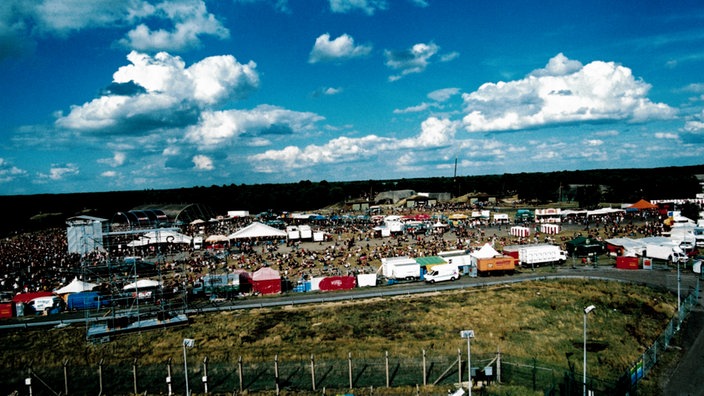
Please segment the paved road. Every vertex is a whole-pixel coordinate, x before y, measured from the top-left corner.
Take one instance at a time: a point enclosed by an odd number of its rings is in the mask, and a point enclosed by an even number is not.
[[[700,301],[696,308],[692,311],[681,330],[682,346],[684,353],[670,377],[661,384],[664,396],[704,396],[704,352],[704,308],[701,303],[702,299],[700,297]]]

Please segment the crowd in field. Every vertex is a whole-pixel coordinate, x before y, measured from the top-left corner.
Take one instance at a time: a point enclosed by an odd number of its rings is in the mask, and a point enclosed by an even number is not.
[[[379,268],[381,258],[404,255],[414,257],[430,256],[442,251],[468,249],[490,243],[497,247],[513,244],[539,242],[552,242],[560,244],[580,235],[603,239],[619,236],[638,237],[658,235],[663,231],[662,219],[650,212],[621,213],[585,218],[571,217],[564,220],[562,233],[554,236],[540,234],[538,224],[528,224],[534,230],[529,237],[517,237],[509,234],[510,225],[494,223],[487,219],[477,219],[446,223],[447,227],[439,228],[428,227],[424,232],[399,234],[383,238],[372,229],[379,220],[364,218],[341,220],[322,219],[313,222],[314,227],[326,232],[328,239],[324,242],[288,242],[284,239],[270,239],[224,242],[198,249],[188,244],[167,244],[129,247],[128,242],[136,235],[126,234],[106,246],[107,251],[96,251],[86,255],[68,254],[66,229],[50,229],[7,237],[0,241],[0,290],[14,293],[56,289],[70,282],[74,276],[82,276],[81,267],[96,268],[107,264],[107,260],[123,260],[127,257],[138,256],[157,264],[162,280],[176,288],[181,287],[189,288],[209,273],[240,270],[252,272],[264,266],[272,267],[293,281],[317,276],[373,273]],[[253,222],[251,217],[242,217],[185,226],[183,232],[189,235],[227,235]],[[452,207],[434,207],[432,213],[448,214]],[[394,214],[404,215],[413,213],[412,209],[395,210]],[[85,279],[94,282],[101,279]]]

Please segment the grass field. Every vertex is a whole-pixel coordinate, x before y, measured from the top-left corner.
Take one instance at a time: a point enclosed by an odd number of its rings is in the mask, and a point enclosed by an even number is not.
[[[272,362],[276,354],[280,360],[308,360],[312,354],[318,359],[346,359],[350,352],[357,358],[378,358],[388,351],[392,356],[418,358],[425,349],[428,354],[456,356],[458,349],[466,350],[466,342],[458,336],[461,330],[474,329],[476,337],[472,341],[472,354],[490,354],[499,350],[503,353],[567,369],[566,354],[574,353],[573,362],[580,373],[583,342],[583,308],[593,303],[598,308],[588,317],[589,374],[604,380],[614,379],[623,374],[654,341],[674,315],[677,307],[676,298],[667,293],[645,287],[605,281],[560,280],[527,282],[508,286],[320,305],[313,305],[196,315],[191,317],[192,323],[186,327],[172,328],[122,336],[109,343],[95,345],[85,342],[85,327],[76,326],[60,329],[19,331],[0,334],[0,346],[3,351],[0,366],[4,369],[20,369],[31,363],[33,367],[61,366],[69,357],[72,364],[95,366],[102,359],[106,365],[119,364],[138,358],[140,364],[161,364],[170,358],[182,362],[182,338],[194,338],[197,344],[189,353],[194,361],[202,361],[206,356],[210,361],[236,364],[240,356],[247,362]]]

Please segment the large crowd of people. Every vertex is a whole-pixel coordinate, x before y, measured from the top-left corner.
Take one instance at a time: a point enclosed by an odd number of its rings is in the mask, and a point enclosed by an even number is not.
[[[398,233],[384,238],[374,228],[388,214],[407,216],[419,213],[417,208],[399,209],[371,216],[339,216],[334,220],[329,217],[311,220],[312,226],[328,235],[325,241],[314,242],[288,241],[284,238],[206,243],[200,250],[189,244],[168,243],[129,247],[129,241],[135,234],[126,234],[105,243],[105,249],[82,255],[68,253],[66,229],[50,229],[6,237],[0,240],[0,291],[15,293],[54,290],[66,284],[76,277],[96,283],[132,282],[134,277],[129,266],[108,274],[95,270],[107,266],[108,262],[124,261],[129,257],[141,257],[144,262],[153,263],[154,269],[148,276],[158,277],[172,290],[189,289],[209,274],[227,271],[242,271],[253,272],[262,267],[271,267],[293,282],[328,275],[350,275],[376,272],[383,257],[402,256],[419,257],[436,255],[441,251],[471,249],[490,243],[499,249],[506,245],[547,241],[562,244],[577,236],[584,235],[601,240],[622,236],[637,238],[658,235],[663,231],[663,217],[656,212],[620,212],[588,217],[571,216],[563,219],[561,233],[557,235],[541,235],[538,223],[527,224],[533,231],[529,237],[518,237],[510,234],[510,224],[497,223],[488,218],[471,218],[465,221],[448,221],[448,216],[458,208],[440,205],[426,211],[430,218],[424,227],[417,227],[411,232]],[[188,235],[228,235],[252,222],[253,217],[219,218],[220,219],[185,226],[181,231]],[[440,221],[443,227],[432,227]],[[294,222],[283,218],[284,224]]]

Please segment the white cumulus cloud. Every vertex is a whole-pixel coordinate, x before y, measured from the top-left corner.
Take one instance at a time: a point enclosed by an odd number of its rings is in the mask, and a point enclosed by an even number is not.
[[[395,140],[374,135],[370,135],[360,138],[338,137],[323,145],[309,145],[302,149],[295,146],[289,146],[279,150],[270,150],[248,157],[256,171],[266,173],[281,171],[282,167],[292,169],[307,167],[312,165],[360,160],[374,155],[389,148],[389,145],[395,145]]]
[[[440,102],[444,102],[451,98],[452,96],[456,95],[460,92],[459,88],[451,87],[453,88],[446,88],[440,89],[430,92],[427,96],[431,99]]]
[[[131,28],[124,38],[118,41],[119,45],[132,49],[144,51],[157,51],[161,50],[176,51],[199,47],[203,36],[210,36],[222,39],[229,38],[229,31],[212,13],[208,12],[204,0],[167,0],[159,1],[137,0],[47,0],[36,1],[14,0],[5,0],[0,7],[0,20],[5,19],[5,13],[1,11],[3,6],[9,7],[15,39],[18,43],[22,36],[43,35],[53,35],[64,37],[79,31],[98,28]]]
[[[369,135],[357,138],[341,137],[333,139],[322,145],[309,145],[301,149],[295,146],[289,146],[279,150],[268,150],[262,153],[250,156],[247,158],[257,172],[271,173],[286,169],[296,169],[323,164],[354,162],[381,155],[417,149],[437,148],[449,145],[454,139],[457,123],[449,120],[430,117],[422,123],[420,134],[414,137],[399,139]]]
[[[0,183],[10,182],[21,176],[26,176],[27,172],[15,166],[5,159],[0,157]]]
[[[40,179],[50,179],[54,181],[62,180],[68,176],[71,176],[79,174],[79,169],[77,165],[72,163],[65,164],[52,164],[49,170],[49,174],[42,173],[38,174]]]
[[[112,158],[109,158],[99,159],[98,162],[99,163],[108,165],[112,167],[119,167],[125,164],[127,157],[127,155],[123,152],[115,152]]]
[[[655,138],[660,139],[666,139],[675,140],[679,138],[679,135],[675,133],[667,132],[656,132],[654,135]]]
[[[256,137],[269,134],[291,134],[314,130],[316,123],[324,118],[316,114],[308,112],[299,112],[268,105],[261,105],[251,110],[231,110],[202,112],[199,124],[188,128],[185,137],[187,141],[198,145],[202,148],[216,148],[228,144],[232,144],[234,139],[245,133],[252,137]]]
[[[332,40],[331,41],[329,32],[321,35],[317,38],[309,56],[309,63],[313,63],[335,61],[345,60],[365,56],[371,52],[372,47],[369,45],[355,45],[354,40],[351,36],[344,34]]]
[[[194,164],[195,169],[200,170],[212,170],[214,169],[214,165],[212,160],[210,157],[203,155],[195,155],[192,160]]]
[[[113,83],[126,85],[131,84],[142,89],[133,95],[104,95],[80,106],[73,106],[68,114],[57,119],[56,124],[61,127],[77,130],[96,131],[103,129],[117,128],[124,132],[136,133],[163,127],[180,126],[193,123],[200,108],[218,103],[229,98],[242,98],[258,87],[259,81],[255,63],[241,64],[231,55],[208,57],[187,68],[181,58],[164,52],[158,53],[154,57],[133,51],[127,56],[132,65],[122,66],[113,75]]]
[[[373,15],[378,10],[384,10],[388,8],[386,0],[329,0],[330,8],[333,13],[347,13],[353,11],[360,11],[368,15]]]
[[[120,24],[123,19],[130,15],[133,7],[140,7],[143,1],[124,1],[102,0],[87,1],[79,0],[45,0],[37,3],[34,12],[38,29],[47,32],[53,32],[63,35],[87,28],[114,26]]]
[[[524,79],[506,82],[486,83],[474,92],[463,95],[464,104],[466,115],[463,120],[465,129],[470,132],[513,130],[537,127],[554,124],[580,122],[591,122],[609,120],[623,120],[637,122],[653,119],[665,119],[675,116],[675,110],[664,103],[654,103],[647,98],[650,85],[634,77],[630,69],[612,62],[595,61],[583,66],[580,62],[568,60],[562,53],[550,60],[545,68],[534,71]]]
[[[447,119],[440,119],[435,117],[431,117],[422,122],[421,127],[421,132],[416,141],[418,143],[413,145],[417,147],[435,147],[448,145],[454,141],[457,124]]]
[[[120,40],[120,44],[128,48],[143,51],[163,50],[168,51],[176,51],[200,46],[200,36],[208,35],[223,39],[229,38],[229,32],[214,15],[207,11],[205,3],[201,0],[180,0],[178,1],[165,1],[153,8],[154,12],[150,17],[170,21],[174,27],[170,30],[162,29],[152,30],[144,22],[128,32],[126,37]]]
[[[384,53],[386,60],[385,65],[394,70],[399,70],[400,74],[389,77],[390,81],[395,81],[408,74],[415,73],[420,73],[426,70],[429,63],[429,59],[438,52],[439,48],[435,43],[419,43],[412,46],[410,49],[397,51],[385,50]]]

